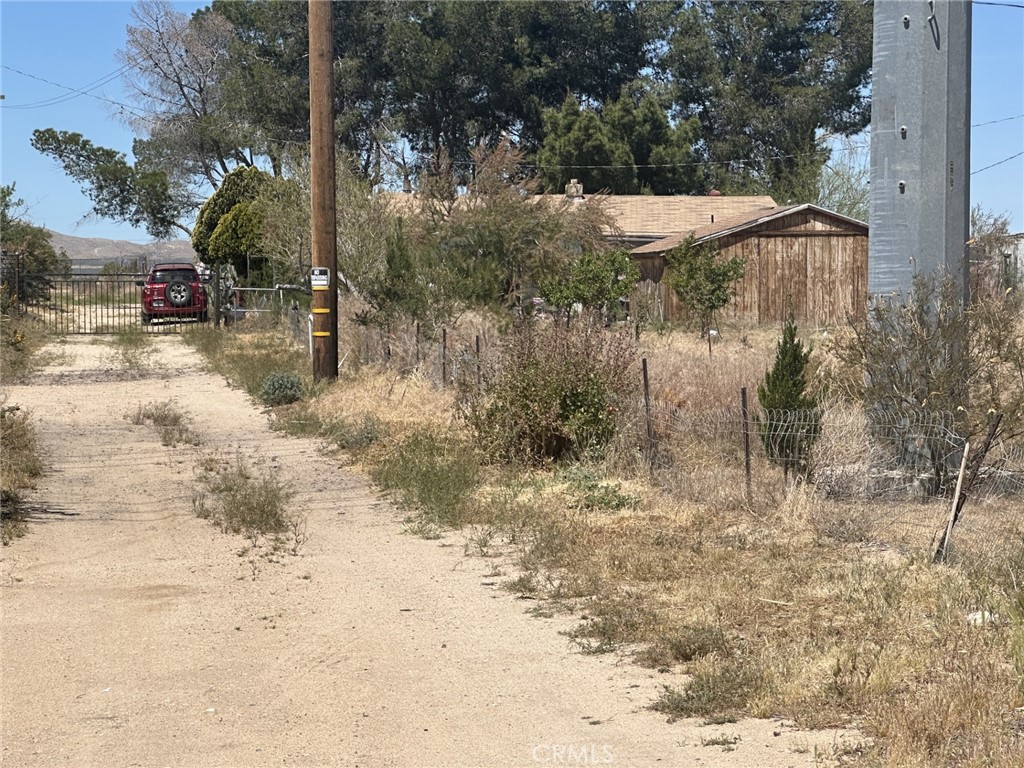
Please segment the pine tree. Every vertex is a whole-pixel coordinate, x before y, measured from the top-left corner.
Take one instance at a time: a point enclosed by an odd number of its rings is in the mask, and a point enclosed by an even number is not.
[[[757,419],[759,431],[769,460],[781,465],[787,478],[791,469],[806,475],[809,451],[820,430],[820,417],[816,410],[818,398],[807,394],[807,368],[813,347],[804,348],[803,344],[797,337],[797,325],[791,312],[785,324],[782,337],[777,346],[774,366],[766,373],[764,381],[758,388],[758,399],[764,411],[764,420]]]

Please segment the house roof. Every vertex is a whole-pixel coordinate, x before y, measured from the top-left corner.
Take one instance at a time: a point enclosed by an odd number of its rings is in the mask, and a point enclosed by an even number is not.
[[[608,195],[602,197],[603,206],[625,238],[659,239],[674,233],[688,232],[711,223],[748,214],[752,211],[776,206],[775,200],[768,196],[663,196],[641,195]],[[563,195],[547,195],[552,198],[563,198]]]
[[[755,211],[750,211],[732,218],[720,220],[682,232],[678,232],[653,242],[634,248],[631,253],[638,255],[662,253],[679,245],[692,235],[697,243],[709,241],[797,213],[808,210],[822,214],[862,229],[867,233],[867,224],[812,204],[765,207]]]
[[[776,202],[769,196],[727,196],[723,195],[691,196],[617,195],[600,195],[602,207],[625,239],[656,240],[675,233],[688,232],[719,222],[748,216],[753,212],[776,207]],[[397,212],[408,213],[417,211],[421,203],[418,194],[383,193]],[[555,203],[565,202],[566,198],[564,194],[538,195]]]

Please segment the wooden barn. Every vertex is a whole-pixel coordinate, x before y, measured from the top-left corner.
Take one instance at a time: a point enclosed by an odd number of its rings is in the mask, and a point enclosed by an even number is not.
[[[725,316],[758,323],[777,323],[783,320],[791,307],[797,321],[820,327],[844,323],[850,317],[864,317],[867,303],[868,226],[864,223],[810,204],[763,208],[727,220],[721,220],[634,248],[631,253],[641,270],[641,287],[652,295],[656,313],[666,321],[683,319],[685,313],[665,279],[666,253],[681,244],[692,234],[698,243],[715,242],[722,258],[743,257],[746,261],[745,275],[734,287],[735,296],[724,312]]]

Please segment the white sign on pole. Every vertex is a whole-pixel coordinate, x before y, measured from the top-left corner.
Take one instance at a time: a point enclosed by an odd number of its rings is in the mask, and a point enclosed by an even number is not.
[[[323,267],[313,267],[310,273],[311,286],[313,290],[327,290],[330,286],[330,272],[329,268]]]

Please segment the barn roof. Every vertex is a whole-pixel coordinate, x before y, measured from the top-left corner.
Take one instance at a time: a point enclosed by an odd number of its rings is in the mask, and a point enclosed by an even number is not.
[[[741,215],[692,228],[688,231],[675,233],[653,242],[635,248],[630,252],[636,255],[647,255],[665,252],[681,244],[692,235],[698,243],[713,240],[748,229],[755,228],[769,222],[804,211],[812,211],[840,221],[860,229],[867,235],[867,223],[827,210],[813,204],[764,207],[756,211],[749,211]]]

